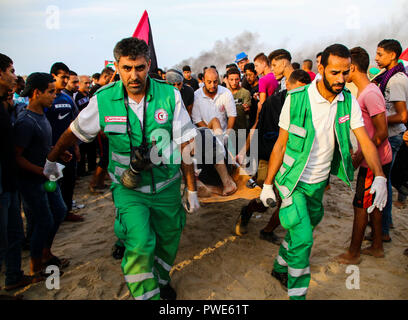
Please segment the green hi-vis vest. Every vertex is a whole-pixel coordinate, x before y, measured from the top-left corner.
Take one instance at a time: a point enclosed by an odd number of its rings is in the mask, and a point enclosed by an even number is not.
[[[162,159],[165,165],[154,166],[151,170],[141,172],[141,184],[133,190],[145,193],[157,193],[181,178],[180,167],[180,154],[177,147],[172,141],[172,124],[175,107],[175,100],[174,87],[148,77],[150,83],[146,97],[148,105],[146,112],[146,139],[148,146],[152,147],[152,139],[156,141],[158,160]],[[113,182],[112,187],[120,183],[122,173],[129,168],[130,160],[130,143],[127,131],[127,115],[130,123],[132,143],[134,147],[140,146],[142,142],[142,125],[137,116],[129,106],[128,113],[124,102],[124,90],[122,81],[118,81],[100,89],[96,94],[98,103],[100,125],[109,140],[109,163],[108,170]]]
[[[291,101],[290,108],[290,125],[288,131],[289,135],[284,156],[283,163],[275,178],[275,184],[279,191],[283,199],[288,199],[291,195],[298,183],[308,162],[315,139],[315,131],[313,125],[311,109],[308,91],[309,85],[295,89],[289,92]],[[353,179],[354,171],[351,159],[350,151],[351,147],[350,134],[350,122],[352,98],[349,91],[343,90],[344,100],[337,102],[337,112],[335,120],[335,148],[331,165],[331,174],[335,175],[345,182],[348,186]]]

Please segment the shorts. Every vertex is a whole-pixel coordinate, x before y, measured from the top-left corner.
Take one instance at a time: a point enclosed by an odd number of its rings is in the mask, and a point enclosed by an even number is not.
[[[360,167],[357,178],[356,189],[355,198],[354,196],[353,205],[354,207],[367,209],[372,205],[375,194],[370,194],[371,187],[374,179],[374,175],[370,168]],[[390,170],[391,163],[382,166],[383,172],[387,178]]]

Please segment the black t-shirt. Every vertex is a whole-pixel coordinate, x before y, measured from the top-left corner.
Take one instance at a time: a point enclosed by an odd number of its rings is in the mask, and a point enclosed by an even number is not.
[[[183,84],[183,85],[180,91],[183,102],[185,106],[186,107],[193,104],[194,102],[194,91],[190,86]]]
[[[81,111],[88,105],[90,99],[88,95],[84,95],[82,92],[78,91],[74,96],[74,100],[80,112]]]
[[[246,90],[251,91],[252,87],[251,86],[248,82],[245,75],[242,78],[241,82],[241,86],[246,89]]]
[[[96,84],[92,86],[89,92],[89,98],[90,98],[95,94],[97,90],[99,90],[102,86],[98,84]]]
[[[14,155],[15,154],[14,145],[14,134],[12,125],[10,117],[8,113],[5,108],[5,104],[3,100],[0,100],[0,184],[0,193],[7,192],[14,192],[16,189],[16,183],[15,179],[16,173],[16,163]]]
[[[254,125],[256,117],[258,105],[259,100],[255,98],[254,99],[254,95],[258,93],[259,89],[259,85],[257,84],[256,86],[252,87],[250,87],[251,101],[251,105],[249,115],[249,126],[250,128]]]
[[[191,87],[195,92],[199,87],[199,85],[197,80],[192,77],[190,80],[188,80],[184,78],[184,79],[183,83]]]
[[[23,110],[15,124],[14,131],[15,129],[15,145],[24,148],[22,156],[33,164],[41,167],[45,166],[46,158],[51,149],[52,143],[52,131],[50,123],[45,115],[36,113],[29,110]],[[40,183],[46,181],[46,178],[24,170],[20,168],[19,173],[20,179],[34,181]]]

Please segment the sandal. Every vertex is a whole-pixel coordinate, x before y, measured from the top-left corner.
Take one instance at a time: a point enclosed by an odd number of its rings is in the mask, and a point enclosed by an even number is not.
[[[70,261],[68,259],[62,258],[61,259],[55,256],[54,256],[45,263],[43,263],[44,267],[45,268],[50,265],[56,265],[60,270],[66,268],[70,263]]]

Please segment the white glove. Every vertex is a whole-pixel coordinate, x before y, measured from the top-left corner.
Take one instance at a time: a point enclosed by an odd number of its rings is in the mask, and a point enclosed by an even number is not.
[[[381,176],[376,176],[373,182],[370,190],[370,194],[374,194],[375,192],[375,197],[373,203],[373,205],[368,208],[367,212],[370,213],[377,207],[381,212],[385,206],[387,202],[387,194],[388,196],[387,187],[387,180],[385,177]]]
[[[47,159],[43,169],[43,173],[49,180],[52,175],[53,177],[53,181],[55,181],[63,177],[62,169],[66,166],[64,166],[56,162],[52,162]]]
[[[184,202],[183,204],[185,208],[188,213],[192,213],[196,211],[200,208],[200,206],[198,198],[197,191],[193,191],[187,190],[187,198]]]
[[[272,199],[275,203],[276,202],[276,198],[275,194],[273,190],[273,186],[272,185],[264,184],[263,187],[260,197],[260,199],[265,207],[269,207],[269,205],[267,202],[268,199]]]

